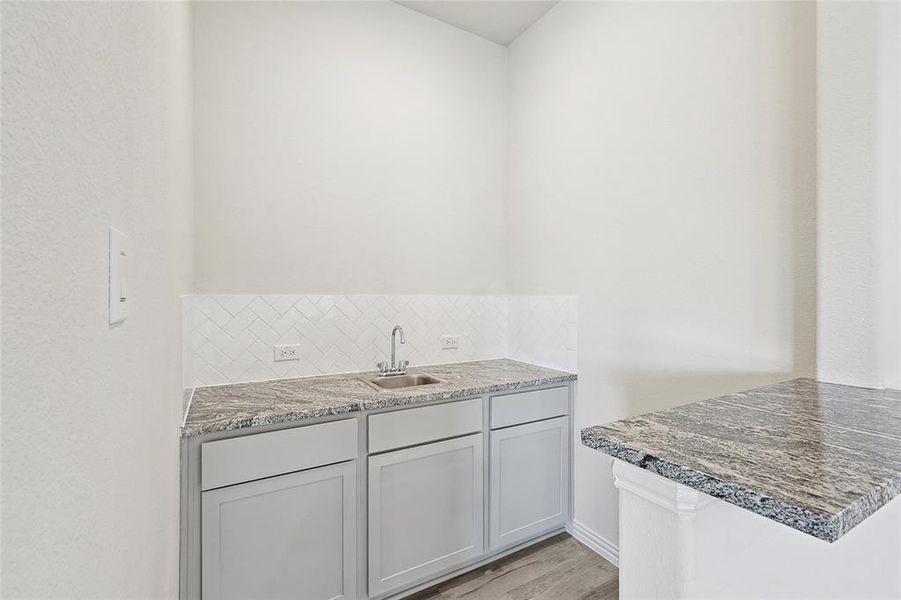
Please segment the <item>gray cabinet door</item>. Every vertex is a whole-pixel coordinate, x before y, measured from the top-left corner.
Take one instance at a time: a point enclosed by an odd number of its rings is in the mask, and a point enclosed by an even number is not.
[[[351,461],[202,492],[202,595],[205,600],[224,599],[289,599],[316,600],[355,597],[356,562],[356,462]]]
[[[483,554],[483,442],[482,433],[369,457],[369,595],[375,596],[402,589],[477,559]]]
[[[490,496],[489,543],[493,551],[525,540],[565,524],[569,501],[568,496],[568,417],[561,417],[492,431],[490,435]]]

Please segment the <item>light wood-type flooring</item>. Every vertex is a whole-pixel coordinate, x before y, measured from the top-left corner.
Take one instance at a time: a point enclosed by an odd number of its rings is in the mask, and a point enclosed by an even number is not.
[[[617,568],[567,534],[563,533],[470,572],[410,596],[409,600],[449,600],[454,599],[477,600],[618,600],[618,573]]]

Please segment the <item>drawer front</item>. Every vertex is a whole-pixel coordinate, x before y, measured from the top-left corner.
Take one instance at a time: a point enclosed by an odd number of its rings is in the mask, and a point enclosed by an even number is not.
[[[490,397],[490,428],[494,429],[566,415],[569,411],[569,386],[551,388]]]
[[[300,427],[204,443],[201,448],[201,489],[206,490],[353,459],[357,457],[357,420],[350,419],[335,422]]]
[[[472,399],[424,407],[401,410],[369,416],[369,452],[374,453],[482,431],[483,422],[482,411],[482,399]]]

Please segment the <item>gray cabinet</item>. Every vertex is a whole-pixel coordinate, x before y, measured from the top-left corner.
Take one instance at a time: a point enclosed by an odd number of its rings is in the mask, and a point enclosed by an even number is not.
[[[202,492],[202,595],[205,600],[233,598],[318,600],[355,597],[356,574],[356,461],[336,464],[210,490]]]
[[[481,432],[463,437],[370,456],[368,479],[369,490],[368,529],[369,596],[377,596],[396,591],[478,559],[483,553],[484,498],[483,493],[483,438]]]
[[[561,417],[490,431],[490,497],[489,542],[491,551],[506,547],[559,527],[566,522],[569,500],[568,417]]]
[[[563,528],[571,513],[570,420],[572,387],[567,383],[538,388],[520,389],[389,410],[368,411],[302,425],[219,432],[184,439],[182,443],[182,497],[181,598],[185,600],[237,598],[318,600],[340,598],[386,598],[474,565]]]

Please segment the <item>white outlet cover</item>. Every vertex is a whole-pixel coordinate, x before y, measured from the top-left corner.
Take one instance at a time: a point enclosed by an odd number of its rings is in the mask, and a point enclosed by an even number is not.
[[[277,362],[284,361],[299,360],[300,356],[300,344],[291,344],[287,345],[274,345],[274,361]]]
[[[442,349],[459,349],[461,336],[453,334],[444,334],[442,337]]]

